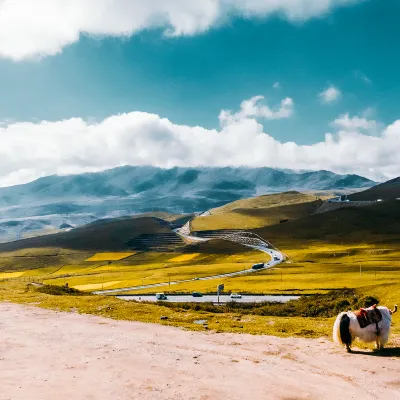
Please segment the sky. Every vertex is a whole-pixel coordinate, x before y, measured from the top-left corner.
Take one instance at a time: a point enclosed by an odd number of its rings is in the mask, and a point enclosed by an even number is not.
[[[175,166],[232,166],[269,167],[312,170],[324,169],[340,173],[355,173],[381,182],[400,175],[400,55],[398,50],[400,3],[396,0],[154,0],[0,0],[0,186],[20,184],[48,175],[98,171],[123,165],[151,165],[168,168]]]

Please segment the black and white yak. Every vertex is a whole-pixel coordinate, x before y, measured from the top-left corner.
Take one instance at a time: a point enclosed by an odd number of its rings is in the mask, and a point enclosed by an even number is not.
[[[389,338],[392,316],[397,310],[397,304],[392,311],[386,307],[373,305],[374,306],[354,312],[350,311],[340,313],[337,317],[333,329],[333,340],[340,345],[345,345],[348,352],[351,352],[351,346],[355,338],[357,338],[366,343],[376,342],[376,349],[383,349]]]

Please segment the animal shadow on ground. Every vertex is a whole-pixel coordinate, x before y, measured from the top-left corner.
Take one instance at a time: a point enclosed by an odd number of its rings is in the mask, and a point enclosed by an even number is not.
[[[383,357],[395,357],[400,358],[400,347],[389,347],[381,350],[370,351],[366,350],[365,351],[361,350],[352,350],[351,354],[356,354],[372,356]]]

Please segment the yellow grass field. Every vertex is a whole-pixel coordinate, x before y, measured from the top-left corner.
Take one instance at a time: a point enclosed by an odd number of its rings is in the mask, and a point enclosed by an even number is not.
[[[199,253],[194,253],[192,254],[184,254],[180,256],[175,257],[169,260],[171,262],[184,262],[189,261],[199,256],[201,254]]]
[[[290,260],[272,269],[248,275],[214,280],[198,281],[194,278],[236,271],[251,267],[252,263],[262,261],[267,256],[259,251],[233,255],[217,254],[199,254],[182,264],[169,263],[172,254],[139,254],[134,266],[130,260],[124,260],[110,265],[76,264],[39,268],[16,273],[0,274],[0,298],[18,302],[39,302],[42,307],[61,309],[76,308],[83,312],[115,318],[154,322],[159,322],[161,314],[169,316],[168,324],[194,329],[201,329],[192,322],[197,319],[208,319],[210,328],[220,332],[239,332],[257,334],[272,334],[282,336],[310,336],[317,337],[330,334],[332,319],[320,318],[316,319],[296,317],[287,318],[232,314],[213,314],[193,311],[185,312],[157,306],[119,301],[111,297],[93,296],[86,298],[50,296],[26,291],[26,278],[38,280],[46,284],[63,285],[67,283],[72,287],[88,292],[105,289],[114,289],[187,279],[191,280],[181,284],[166,286],[159,290],[166,293],[198,291],[203,293],[216,291],[217,284],[225,283],[225,292],[305,294],[310,293],[324,293],[335,288],[355,288],[359,294],[377,296],[382,304],[392,307],[400,299],[400,250],[397,244],[346,244],[342,245],[311,242],[289,243],[281,250],[288,254]],[[135,291],[130,293],[153,293],[159,289],[153,288]],[[394,319],[393,333],[399,333],[397,313]],[[101,311],[99,306],[111,312]],[[193,254],[180,254],[186,256]]]
[[[198,278],[214,275],[235,272],[250,268],[252,264],[247,262],[243,263],[226,263],[182,265],[179,266],[167,264],[147,264],[139,266],[125,266],[113,265],[108,268],[104,266],[98,268],[77,270],[73,273],[67,275],[63,274],[53,274],[45,276],[41,276],[41,280],[46,284],[61,285],[68,283],[70,287],[74,287],[81,290],[87,291],[98,290],[102,285],[103,281],[109,283],[108,287],[113,289],[144,285],[149,285],[171,281],[180,280],[191,280]],[[152,288],[153,292],[156,289]]]
[[[25,274],[23,273],[25,272],[11,272],[9,273],[0,273],[0,280],[3,279],[10,279],[19,277]]]
[[[134,252],[125,253],[117,252],[106,252],[104,253],[97,253],[95,254],[91,257],[85,260],[85,261],[90,262],[111,261],[118,261],[129,257],[134,255],[136,253]]]
[[[109,287],[115,285],[117,285],[121,282],[119,281],[110,281],[112,282],[107,282],[95,284],[77,285],[74,286],[74,288],[79,290],[86,291],[98,290]]]

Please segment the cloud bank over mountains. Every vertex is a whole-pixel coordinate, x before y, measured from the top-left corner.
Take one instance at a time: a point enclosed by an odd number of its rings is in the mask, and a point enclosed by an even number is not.
[[[339,173],[354,173],[378,180],[382,177],[391,178],[400,175],[400,119],[386,127],[365,118],[352,117],[347,114],[340,116],[331,125],[334,132],[326,134],[324,141],[310,145],[300,145],[293,142],[282,143],[265,131],[260,119],[288,118],[294,110],[294,101],[288,97],[275,107],[268,107],[259,95],[242,103],[239,112],[222,111],[220,115],[220,129],[210,129],[197,126],[178,125],[158,115],[141,112],[134,112],[112,116],[100,122],[95,123],[76,118],[54,122],[44,121],[39,123],[23,122],[0,125],[0,186],[4,186],[28,182],[39,177],[54,174],[67,174],[101,170],[124,165],[150,165],[167,168],[175,166],[237,166],[266,167],[315,170],[324,169]]]
[[[146,29],[161,28],[165,36],[195,35],[225,23],[232,17],[255,18],[265,18],[271,15],[278,15],[290,21],[302,21],[323,15],[337,7],[360,3],[365,0],[198,0],[48,0],[1,0],[0,5],[0,57],[8,58],[18,61],[33,57],[54,55],[62,51],[64,47],[79,41],[81,35],[100,37],[108,36],[117,37],[128,37]]]

